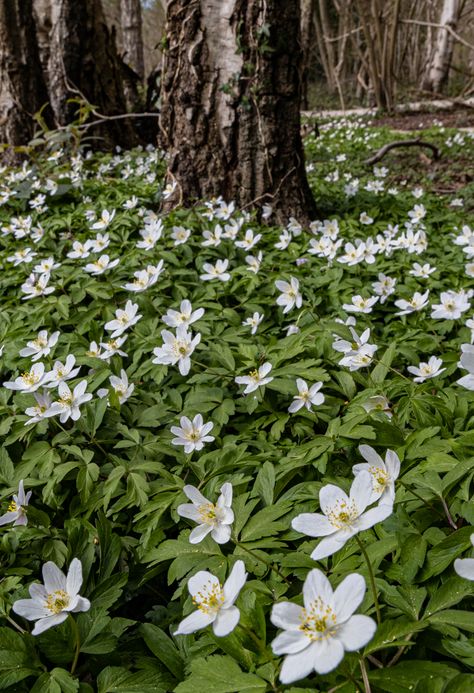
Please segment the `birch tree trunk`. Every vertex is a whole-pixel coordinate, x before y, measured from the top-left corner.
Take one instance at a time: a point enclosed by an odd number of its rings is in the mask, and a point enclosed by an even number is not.
[[[166,31],[168,46],[164,56],[162,87],[161,128],[164,134],[169,156],[168,171],[170,179],[178,183],[173,202],[182,199],[186,203],[221,195],[228,201],[234,200],[238,206],[247,208],[265,203],[272,205],[277,219],[285,221],[292,215],[304,222],[315,215],[315,206],[306,177],[300,130],[301,61],[299,0],[169,0]]]
[[[49,74],[51,104],[58,124],[65,125],[75,119],[78,104],[67,102],[74,97],[88,101],[100,113],[109,116],[127,113],[126,99],[124,95],[123,66],[117,53],[114,35],[108,30],[100,0],[52,0],[52,29],[50,41]],[[101,148],[109,148],[118,144],[128,148],[138,142],[129,120],[123,119],[118,121],[107,121],[95,127],[92,133],[97,139]]]
[[[454,38],[450,32],[445,28],[439,28],[437,31],[436,43],[425,76],[422,87],[427,91],[440,92],[447,81],[451,64],[454,45]],[[443,27],[449,27],[455,31],[459,18],[461,6],[460,0],[444,0],[442,12],[439,24]]]
[[[142,31],[142,25],[141,4],[140,0],[121,0],[121,20],[123,51],[123,58],[125,62],[139,77],[142,82],[144,78],[144,55]]]
[[[33,114],[48,102],[48,98],[40,64],[34,24],[31,0],[0,0],[0,144],[7,144],[13,147],[27,144],[33,135],[34,127]],[[5,150],[2,158],[9,160],[15,159],[15,152],[10,148]]]

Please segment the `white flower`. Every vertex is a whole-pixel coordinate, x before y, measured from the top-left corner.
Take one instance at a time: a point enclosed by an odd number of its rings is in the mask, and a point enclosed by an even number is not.
[[[468,375],[466,375],[457,380],[457,383],[468,390],[474,390],[474,346],[469,344],[461,345],[462,352],[459,364],[460,367],[468,371]]]
[[[199,276],[202,281],[208,281],[218,279],[224,283],[230,279],[231,275],[226,271],[228,267],[229,262],[226,258],[225,260],[217,260],[215,265],[208,263],[204,263],[203,266],[204,273]]]
[[[360,295],[356,295],[351,298],[352,304],[343,304],[343,309],[347,312],[359,313],[363,313],[367,314],[372,312],[372,309],[379,299],[379,296],[364,298]]]
[[[136,247],[141,249],[150,250],[154,248],[157,242],[161,237],[163,228],[163,224],[161,220],[157,220],[156,222],[145,224],[145,228],[139,231],[142,238],[142,240],[137,243]]]
[[[423,196],[424,192],[423,188],[419,187],[417,187],[412,190],[412,195],[417,199],[421,198]]]
[[[79,241],[73,241],[73,250],[67,253],[67,257],[72,259],[87,258],[90,253],[90,244],[87,240],[85,244]]]
[[[145,270],[139,270],[133,273],[135,278],[133,282],[125,284],[122,288],[134,292],[142,292],[154,284],[155,284],[164,268],[164,264],[163,260],[160,260],[157,266],[150,265],[149,264]]]
[[[279,280],[275,281],[275,286],[281,293],[277,299],[277,305],[283,306],[283,313],[287,313],[294,307],[300,308],[302,304],[302,296],[299,290],[299,280],[292,276],[289,283],[285,281]]]
[[[258,255],[256,256],[249,255],[245,257],[245,262],[249,265],[248,270],[256,274],[259,270],[263,257],[262,251],[259,251]]]
[[[25,411],[26,416],[31,417],[25,422],[24,426],[29,425],[40,421],[46,418],[46,412],[50,407],[52,402],[50,395],[47,391],[43,391],[43,395],[36,392],[34,393],[34,397],[36,401],[36,406],[28,407]]]
[[[204,230],[202,235],[205,240],[200,244],[204,247],[218,247],[222,241],[222,237],[223,233],[222,228],[218,223],[215,227],[214,231]]]
[[[93,253],[97,253],[101,252],[109,246],[110,242],[110,238],[108,233],[104,234],[98,233],[96,237],[87,241],[88,246]]]
[[[380,499],[380,503],[387,503],[393,505],[395,494],[395,480],[398,478],[400,470],[400,461],[396,453],[392,450],[386,450],[385,462],[381,457],[370,445],[359,445],[359,452],[366,462],[357,464],[351,468],[355,476],[363,471],[367,471],[371,474],[373,487],[369,505]]]
[[[34,392],[47,382],[49,379],[49,374],[45,372],[45,367],[43,363],[37,363],[28,371],[24,372],[13,381],[3,383],[3,386],[12,390],[17,390],[23,393],[30,393]]]
[[[94,230],[103,230],[107,228],[112,221],[115,215],[115,210],[109,211],[105,209],[102,212],[100,218],[96,222],[92,224],[91,228]]]
[[[71,391],[67,383],[61,382],[58,387],[58,392],[60,399],[54,402],[44,415],[50,417],[59,415],[61,423],[66,423],[70,417],[74,421],[78,420],[81,414],[80,410],[80,406],[86,402],[92,400],[92,394],[85,392],[88,382],[84,379]]]
[[[177,514],[199,524],[192,531],[189,537],[190,543],[195,544],[200,542],[209,534],[218,544],[223,544],[230,540],[231,532],[231,526],[234,520],[234,514],[231,507],[233,492],[231,483],[225,482],[220,489],[221,493],[215,505],[202,495],[198,489],[191,485],[185,485],[183,490],[188,499],[191,500],[191,504],[182,504],[177,507]]]
[[[440,368],[443,362],[442,359],[432,356],[431,356],[428,362],[420,362],[418,367],[413,366],[409,366],[408,370],[411,374],[415,375],[414,382],[421,383],[426,380],[437,376],[445,370],[445,368]]]
[[[223,586],[219,582],[218,578],[207,571],[200,571],[188,580],[188,588],[194,603],[198,608],[180,623],[174,635],[189,634],[206,627],[211,624],[215,635],[221,637],[225,636],[232,632],[240,620],[240,611],[234,604],[247,578],[247,574],[245,570],[245,565],[242,560],[237,560],[229,576]]]
[[[246,250],[250,250],[258,243],[262,236],[261,234],[254,235],[253,231],[251,229],[247,229],[244,239],[240,241],[235,242],[236,247],[241,248]]]
[[[380,303],[383,304],[390,295],[394,292],[396,283],[396,279],[383,274],[384,273],[378,273],[378,282],[373,282],[372,285],[375,294],[380,295]]]
[[[310,555],[315,560],[320,560],[329,556],[338,551],[350,538],[384,520],[391,514],[393,508],[389,505],[380,505],[365,511],[371,500],[373,486],[371,474],[366,471],[361,471],[355,478],[352,484],[349,497],[342,489],[334,485],[329,484],[322,487],[319,494],[320,507],[324,514],[316,513],[303,513],[294,518],[291,523],[292,529],[312,537],[324,537]]]
[[[353,266],[363,261],[364,257],[364,247],[362,243],[356,241],[355,245],[349,242],[344,244],[344,254],[338,258],[338,262],[345,264],[349,266]]]
[[[307,384],[303,379],[297,378],[296,381],[296,385],[299,393],[294,398],[288,409],[288,412],[293,413],[299,411],[302,407],[306,407],[307,411],[311,411],[313,405],[319,405],[323,403],[325,399],[324,395],[319,392],[323,384],[320,380],[309,388]]]
[[[366,212],[362,212],[360,215],[359,220],[362,224],[367,225],[369,225],[373,223],[374,219],[367,214]]]
[[[186,242],[191,234],[191,231],[181,226],[174,226],[171,233],[171,237],[174,241],[174,245],[177,246]]]
[[[174,192],[177,187],[177,183],[174,179],[172,182],[167,184],[164,188],[162,192],[162,196],[164,200],[168,199],[172,196]]]
[[[457,574],[461,577],[473,581],[474,579],[474,558],[460,559],[459,558],[454,561],[454,569]],[[471,544],[474,546],[474,533],[470,537]]]
[[[10,503],[7,509],[7,512],[0,517],[0,526],[11,523],[15,526],[22,525],[27,525],[27,507],[32,493],[30,490],[26,495],[24,491],[24,483],[22,479],[19,484],[18,494],[13,494],[13,499]]]
[[[37,277],[33,272],[21,286],[21,290],[26,295],[22,297],[22,300],[28,300],[28,299],[43,295],[47,295],[55,291],[54,287],[48,286],[50,275],[49,273],[44,273]]]
[[[7,262],[13,262],[14,266],[17,266],[23,263],[31,263],[33,259],[37,254],[37,253],[30,250],[32,249],[28,247],[21,250],[15,252],[14,255],[7,257]]]
[[[128,377],[124,369],[121,369],[120,377],[113,375],[109,377],[110,384],[117,396],[120,405],[124,404],[131,396],[134,390],[134,384],[129,384]],[[109,395],[109,389],[102,388],[97,391],[97,395],[101,398]]]
[[[344,658],[344,651],[351,652],[359,650],[372,639],[377,628],[374,620],[368,616],[353,614],[364,598],[366,587],[364,578],[356,573],[346,576],[334,592],[327,577],[316,567],[308,573],[303,586],[303,596],[304,608],[292,602],[283,602],[274,605],[270,619],[274,626],[284,629],[272,642],[273,652],[277,655],[286,655],[280,673],[280,682],[286,684],[306,678],[313,671],[319,674],[326,674],[336,668]]]
[[[295,324],[290,324],[286,329],[286,335],[287,337],[292,335],[297,334],[300,332],[300,328]]]
[[[242,323],[243,326],[247,326],[251,327],[251,333],[252,335],[256,334],[258,328],[264,318],[264,314],[259,314],[258,312],[254,312],[252,316],[245,319]]]
[[[84,266],[84,270],[94,276],[97,276],[102,274],[106,271],[114,267],[119,264],[119,259],[111,260],[107,254],[102,255],[96,260]]]
[[[406,315],[420,310],[424,308],[428,303],[429,289],[426,292],[422,294],[418,292],[414,293],[411,299],[408,300],[400,299],[394,302],[395,306],[402,309],[395,314],[398,315]]]
[[[137,313],[139,307],[138,304],[134,304],[131,300],[128,300],[125,306],[125,309],[117,309],[115,315],[116,315],[116,319],[110,321],[105,324],[105,329],[112,332],[111,337],[113,339],[122,335],[125,331],[138,322],[138,320],[143,316]]]
[[[441,292],[440,298],[441,304],[432,304],[432,310],[431,317],[437,319],[456,319],[460,318],[462,313],[469,309],[470,305],[467,294],[463,291],[456,292],[451,290],[445,292]]]
[[[242,394],[248,394],[255,391],[260,387],[272,381],[274,377],[266,377],[273,367],[269,362],[265,362],[258,370],[251,371],[248,376],[240,376],[235,378],[235,383],[247,385]]]
[[[191,302],[186,299],[181,302],[179,311],[169,309],[162,319],[164,323],[170,327],[177,327],[182,325],[187,327],[201,318],[204,314],[204,309],[200,308],[194,311],[193,311]]]
[[[31,599],[25,599],[17,600],[13,605],[13,612],[27,619],[36,621],[32,634],[37,635],[65,621],[69,613],[83,612],[89,610],[90,606],[89,600],[79,595],[79,591],[82,585],[82,565],[80,559],[74,558],[70,565],[67,576],[51,561],[45,563],[42,570],[44,586],[37,583],[31,584],[29,588]]]
[[[279,237],[279,241],[275,244],[274,243],[274,247],[280,250],[285,250],[289,245],[292,240],[292,234],[286,229],[284,229],[282,233]]]
[[[54,269],[61,267],[60,263],[55,262],[53,257],[50,257],[42,260],[33,268],[33,272],[40,274],[45,273],[50,273]]]
[[[412,267],[412,270],[410,270],[409,274],[415,277],[420,278],[427,279],[430,275],[436,271],[436,267],[431,267],[429,263],[425,263],[422,267],[420,264],[415,262]]]
[[[57,343],[60,333],[59,331],[53,332],[49,338],[47,330],[41,330],[38,334],[37,338],[27,343],[27,347],[19,351],[20,356],[25,357],[32,356],[32,361],[34,362],[41,358],[50,354],[51,350]]]
[[[180,419],[181,428],[173,425],[170,430],[177,437],[172,439],[172,445],[184,445],[184,453],[189,454],[195,450],[200,451],[206,442],[210,442],[214,440],[214,436],[207,435],[215,425],[211,422],[203,424],[203,418],[201,414],[197,414],[192,421],[184,415]]]
[[[336,668],[344,657],[344,651],[353,651],[361,649],[372,639],[376,630],[376,623],[369,616],[353,614],[363,601],[366,588],[365,580],[361,575],[354,573],[347,576],[334,591],[327,577],[319,569],[312,569],[308,574],[303,586],[304,609],[290,601],[274,604],[270,618],[274,626],[284,629],[272,642],[273,652],[277,655],[286,655],[282,667],[279,678],[283,684],[288,684],[308,676],[312,671],[324,675]]]
[[[191,366],[191,362],[190,357],[194,350],[201,340],[201,335],[199,332],[193,339],[192,332],[188,333],[185,325],[181,325],[176,328],[176,335],[167,330],[161,330],[161,336],[164,344],[160,347],[156,347],[153,351],[155,357],[152,362],[156,364],[171,365],[178,363],[179,373],[184,376],[188,374]]]
[[[420,204],[421,205],[415,205],[413,209],[408,212],[408,216],[409,216],[413,224],[416,224],[422,220],[426,215],[426,210],[424,206]]]
[[[80,370],[80,367],[74,368],[76,360],[74,355],[68,354],[65,364],[59,361],[55,361],[52,371],[49,372],[48,377],[49,382],[45,386],[51,388],[57,387],[59,383],[76,377]]]
[[[391,405],[389,401],[385,396],[381,395],[375,395],[368,398],[366,402],[362,403],[362,406],[368,414],[372,411],[380,411],[384,413],[388,418],[392,418]]]
[[[127,357],[127,353],[121,350],[122,345],[124,344],[127,339],[127,334],[122,336],[105,342],[100,342],[100,347],[105,351],[93,354],[91,348],[90,353],[92,355],[97,355],[97,357],[108,362],[114,355],[118,355],[123,357]]]

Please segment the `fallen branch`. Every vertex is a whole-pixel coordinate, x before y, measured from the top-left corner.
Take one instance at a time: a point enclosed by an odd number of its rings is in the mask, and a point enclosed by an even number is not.
[[[433,159],[436,160],[440,158],[441,154],[439,148],[433,144],[417,138],[417,139],[395,141],[385,145],[378,150],[374,155],[367,159],[364,163],[368,165],[374,164],[378,162],[392,149],[402,147],[409,147],[418,146],[430,149],[433,153]]]

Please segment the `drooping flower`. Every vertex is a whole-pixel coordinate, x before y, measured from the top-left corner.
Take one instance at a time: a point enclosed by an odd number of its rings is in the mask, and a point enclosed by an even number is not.
[[[211,624],[215,635],[219,637],[225,636],[232,632],[239,622],[240,616],[240,611],[234,604],[247,578],[244,561],[238,559],[223,586],[220,583],[217,577],[207,571],[200,571],[189,579],[188,588],[197,609],[181,621],[174,635],[190,634]]]
[[[272,381],[274,377],[267,377],[273,366],[269,362],[265,362],[261,367],[250,372],[248,376],[239,376],[235,378],[235,383],[246,385],[243,394],[248,394],[256,390],[260,387]]]
[[[203,423],[203,418],[201,414],[197,414],[192,421],[187,417],[183,415],[180,419],[181,427],[172,426],[171,431],[176,437],[172,439],[172,444],[184,446],[184,453],[189,454],[195,450],[200,451],[206,442],[211,442],[216,438],[207,434],[213,429],[213,422]]]
[[[360,445],[358,449],[361,455],[366,461],[366,463],[359,463],[353,466],[352,471],[356,476],[363,471],[367,471],[371,474],[373,487],[369,505],[380,499],[380,503],[387,503],[393,505],[395,494],[395,480],[398,478],[400,470],[400,461],[397,454],[392,450],[386,450],[385,462],[381,457],[370,445]]]
[[[24,491],[24,481],[20,479],[18,493],[13,495],[13,499],[9,505],[6,513],[0,516],[0,526],[11,523],[15,526],[22,525],[27,525],[27,507],[32,493],[30,490],[26,495]]]
[[[177,514],[199,524],[191,532],[189,538],[190,543],[195,544],[201,542],[209,533],[217,544],[223,544],[230,540],[231,526],[234,520],[234,513],[231,507],[233,492],[231,483],[227,482],[220,487],[221,494],[215,504],[205,498],[197,488],[191,485],[185,485],[183,491],[192,503],[178,505]]]
[[[288,409],[288,412],[293,413],[299,411],[302,407],[306,407],[307,411],[311,411],[313,405],[319,405],[323,403],[325,399],[325,396],[319,392],[323,384],[321,380],[310,387],[309,388],[305,380],[298,378],[296,380],[296,385],[299,393],[294,398]]]
[[[355,478],[352,484],[349,496],[340,488],[332,484],[328,484],[322,487],[319,494],[320,507],[323,513],[303,513],[295,517],[291,523],[292,529],[312,537],[323,537],[310,556],[315,560],[320,560],[329,556],[337,551],[353,536],[386,519],[392,512],[392,507],[388,505],[382,505],[366,510],[371,500],[373,486],[371,474],[366,471],[361,471]]]
[[[288,684],[306,677],[313,671],[321,675],[326,674],[336,668],[343,659],[345,651],[353,651],[361,649],[372,639],[376,630],[376,624],[372,618],[364,615],[353,615],[363,600],[366,589],[365,579],[356,572],[347,576],[334,591],[327,577],[319,569],[312,569],[308,574],[303,586],[304,608],[290,602],[283,602],[275,604],[272,609],[271,620],[274,625],[284,630],[272,642],[273,652],[277,655],[285,655],[279,678],[283,684]]]
[[[82,565],[80,559],[74,558],[71,563],[66,577],[52,560],[44,564],[42,571],[44,585],[36,583],[31,584],[29,588],[31,599],[25,599],[17,600],[13,605],[13,612],[29,620],[37,621],[31,634],[38,635],[52,627],[65,621],[69,613],[83,612],[89,610],[90,606],[89,600],[79,595],[79,591],[82,585]]]
[[[460,559],[459,558],[454,561],[454,569],[457,574],[461,577],[469,580],[474,581],[474,558]],[[471,544],[474,546],[474,533],[470,537]]]

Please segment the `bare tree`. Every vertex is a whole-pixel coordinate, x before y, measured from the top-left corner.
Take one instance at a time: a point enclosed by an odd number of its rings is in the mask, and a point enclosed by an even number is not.
[[[443,86],[447,81],[452,60],[454,45],[454,36],[452,32],[456,32],[457,24],[459,19],[461,7],[460,0],[443,0],[443,4],[442,11],[437,32],[435,45],[423,80],[423,88],[428,91],[440,92]]]
[[[123,58],[126,64],[136,72],[142,82],[144,78],[144,54],[142,30],[142,23],[141,4],[140,0],[121,0],[121,26],[122,30]]]
[[[272,204],[277,218],[286,220],[291,214],[304,221],[315,215],[314,201],[306,179],[303,150],[300,133],[301,61],[299,0],[171,0],[168,5],[166,33],[168,46],[164,58],[162,93],[161,128],[165,135],[169,156],[168,176],[178,184],[176,194],[186,202],[221,195],[243,207],[265,203]]]
[[[46,88],[43,78],[36,39],[31,0],[0,0],[0,143],[15,146],[27,144],[33,133],[34,127],[33,114],[41,109],[48,100]],[[16,156],[12,148],[5,151],[5,156],[11,160]]]

